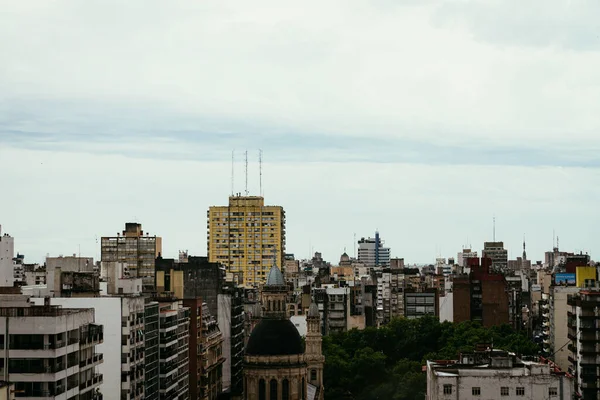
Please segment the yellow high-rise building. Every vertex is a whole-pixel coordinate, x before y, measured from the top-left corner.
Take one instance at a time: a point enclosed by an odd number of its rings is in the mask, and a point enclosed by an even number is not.
[[[208,220],[207,224],[208,232],[207,244],[209,261],[223,264],[236,282],[247,287],[256,287],[265,282],[270,269],[275,262],[278,266],[283,265],[285,250],[285,212],[281,206],[265,206],[263,196],[245,196],[237,195],[229,197],[229,206],[211,206],[207,214]]]

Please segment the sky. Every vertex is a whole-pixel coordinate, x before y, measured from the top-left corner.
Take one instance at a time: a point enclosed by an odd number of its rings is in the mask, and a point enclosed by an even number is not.
[[[25,254],[26,262],[43,262],[44,257],[78,253],[99,258],[99,238],[123,231],[125,222],[140,222],[144,230],[163,237],[164,257],[176,257],[180,249],[195,255],[206,255],[206,211],[210,205],[225,205],[232,190],[232,150],[234,154],[233,191],[246,192],[244,154],[248,150],[248,192],[259,195],[258,150],[263,149],[262,188],[266,203],[284,206],[287,217],[287,251],[302,259],[319,250],[326,260],[336,262],[343,251],[354,254],[355,238],[373,236],[377,229],[395,257],[404,257],[407,263],[431,263],[438,257],[453,257],[466,246],[480,251],[484,242],[493,240],[493,218],[497,240],[503,240],[511,258],[520,255],[525,237],[529,259],[541,260],[559,236],[561,250],[588,252],[597,259],[600,251],[600,23],[599,1],[371,0],[281,2],[277,1],[88,1],[0,0],[0,222],[3,232],[15,237],[15,250]]]

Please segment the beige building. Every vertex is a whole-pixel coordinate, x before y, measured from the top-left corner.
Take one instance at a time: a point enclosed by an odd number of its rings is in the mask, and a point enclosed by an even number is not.
[[[211,206],[207,214],[208,220],[207,224],[208,234],[207,243],[209,261],[222,263],[232,275],[235,282],[246,287],[257,287],[265,282],[270,267],[275,263],[283,266],[285,253],[285,212],[281,206],[264,206],[264,197],[256,196],[229,196],[229,206]]]
[[[14,384],[3,381],[0,381],[0,400],[14,400],[15,398],[15,393]]]
[[[108,262],[121,262],[127,265],[126,277],[142,278],[144,291],[153,291],[154,285],[155,260],[162,252],[162,238],[155,236],[150,236],[147,232],[144,234],[141,224],[135,223],[126,223],[125,231],[115,237],[102,237],[101,242],[101,260],[103,263]]]
[[[557,365],[563,370],[567,370],[570,365],[568,358],[570,354],[567,344],[571,341],[568,337],[567,314],[572,308],[567,304],[568,295],[578,293],[580,289],[576,287],[572,287],[552,286],[549,302],[550,325],[549,328],[550,343],[554,354],[553,358]]]
[[[307,332],[304,345],[296,327],[288,318],[286,312],[286,304],[288,289],[280,270],[274,265],[269,272],[267,282],[262,291],[263,316],[258,324],[253,329],[247,344],[244,366],[244,383],[246,399],[251,400],[323,400],[324,396],[323,377],[324,357],[322,353],[319,309],[315,303],[311,304],[307,317]]]

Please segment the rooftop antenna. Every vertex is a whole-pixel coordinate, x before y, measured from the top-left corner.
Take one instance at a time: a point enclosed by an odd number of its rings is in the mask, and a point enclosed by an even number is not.
[[[234,193],[234,150],[232,150],[231,157],[231,194],[233,197]]]
[[[248,153],[246,149],[245,154],[245,196],[248,196]]]
[[[259,195],[262,196],[263,196],[262,187],[262,149],[259,149]]]
[[[356,238],[356,233],[354,233],[354,256],[355,260],[357,256],[356,253],[356,243],[357,245]]]
[[[556,247],[556,240],[555,231],[553,228],[553,249],[557,248]]]
[[[496,219],[494,215],[493,220],[493,242],[497,241],[496,240]]]

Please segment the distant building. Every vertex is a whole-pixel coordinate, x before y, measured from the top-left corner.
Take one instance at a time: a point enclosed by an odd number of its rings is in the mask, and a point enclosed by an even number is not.
[[[0,225],[0,287],[14,287],[14,238],[7,234],[6,233],[2,234],[1,227]]]
[[[389,267],[391,255],[390,248],[383,247],[384,242],[380,238],[379,232],[375,232],[375,238],[361,238],[358,242],[358,261],[369,267]]]
[[[162,237],[152,236],[142,230],[142,225],[137,223],[126,223],[124,231],[115,237],[102,237],[101,242],[101,262],[121,262],[126,264],[129,273],[131,277],[142,278],[145,292],[154,292],[154,283],[155,259],[162,253]]]
[[[499,273],[490,273],[491,260],[483,258],[480,264],[478,259],[468,257],[465,267],[472,271],[468,274],[454,276],[452,289],[453,293],[453,322],[462,322],[467,320],[478,321],[485,327],[508,324],[510,320],[508,283],[503,275]]]
[[[459,360],[445,361],[427,361],[427,400],[463,399],[468,400],[482,399],[533,400],[546,399],[569,400],[574,399],[573,379],[571,375],[560,370],[556,365],[542,358],[538,361],[526,361],[519,358],[513,353],[495,349],[461,354]]]
[[[73,272],[95,272],[95,266],[93,258],[89,257],[80,257],[74,254],[71,256],[46,257],[46,268],[47,272],[51,272],[58,268],[59,268],[64,272],[68,271]]]
[[[247,287],[257,287],[265,282],[269,270],[274,261],[279,265],[284,265],[285,249],[285,212],[281,206],[265,206],[263,196],[245,196],[237,195],[229,197],[229,204],[225,206],[211,206],[207,212],[208,246],[208,256],[210,262],[223,264],[232,275],[234,283]]]
[[[324,288],[314,288],[313,291],[314,300],[318,307],[319,312],[321,316],[323,334],[327,335],[338,332],[344,332],[348,330],[350,315],[350,287],[344,287],[339,288],[331,287],[326,287]]]
[[[482,258],[487,258],[491,260],[491,271],[498,272],[504,272],[507,270],[508,260],[508,251],[504,247],[504,242],[484,242],[484,248],[482,252]]]
[[[41,306],[34,306],[25,295],[0,295],[0,359],[2,363],[0,374],[13,384],[15,393],[21,398],[77,398],[83,400],[94,400],[102,397],[101,390],[103,378],[97,367],[103,363],[103,356],[96,347],[104,341],[103,326],[95,323],[94,310],[90,308],[80,309],[61,308],[52,306],[47,302]],[[5,346],[8,333],[8,347]]]
[[[437,289],[426,289],[421,292],[416,292],[412,290],[405,290],[404,295],[404,304],[405,308],[404,312],[404,316],[409,319],[419,318],[427,315],[439,317],[439,306],[438,293]]]

